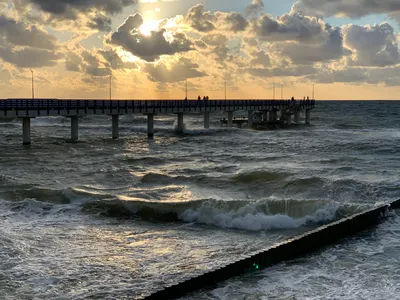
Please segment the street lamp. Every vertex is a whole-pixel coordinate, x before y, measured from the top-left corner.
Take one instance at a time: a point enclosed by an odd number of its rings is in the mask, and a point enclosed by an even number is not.
[[[30,72],[31,70],[32,78],[32,100],[34,100],[34,72],[31,68]]]
[[[112,75],[110,75],[109,78],[109,95],[111,101],[112,99]]]

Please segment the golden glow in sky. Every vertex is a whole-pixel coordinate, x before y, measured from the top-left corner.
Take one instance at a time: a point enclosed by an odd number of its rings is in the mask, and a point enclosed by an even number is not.
[[[151,32],[153,31],[157,31],[159,27],[159,22],[155,20],[147,20],[141,25],[139,29],[140,33],[141,33],[146,36],[151,36]]]
[[[400,94],[400,7],[388,6],[388,0],[374,4],[368,0],[351,0],[345,7],[341,1],[321,0],[213,0],[109,0],[105,1],[23,0],[24,6],[20,5],[21,0],[0,0],[0,98],[30,97],[31,69],[34,70],[37,98],[107,98],[109,75],[113,77],[113,90],[116,98],[159,98],[185,98],[187,80],[189,97],[195,99],[200,95],[208,95],[211,99],[224,98],[226,81],[228,97],[247,99],[272,99],[274,82],[278,85],[275,95],[280,95],[278,87],[282,86],[283,97],[288,99],[293,96],[298,99],[311,95],[312,86],[316,85],[316,99],[398,99]]]

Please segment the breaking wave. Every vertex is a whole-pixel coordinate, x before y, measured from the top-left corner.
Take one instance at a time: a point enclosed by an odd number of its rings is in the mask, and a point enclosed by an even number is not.
[[[245,201],[224,201],[212,199],[206,199],[188,202],[162,202],[130,201],[114,200],[89,202],[82,205],[83,212],[118,218],[127,218],[138,217],[144,220],[155,222],[184,222],[210,225],[222,228],[228,228],[253,231],[259,231],[277,229],[288,229],[306,226],[314,226],[331,222],[361,210],[361,207],[346,207],[334,202],[312,200],[306,201],[285,200],[279,201],[275,200]]]

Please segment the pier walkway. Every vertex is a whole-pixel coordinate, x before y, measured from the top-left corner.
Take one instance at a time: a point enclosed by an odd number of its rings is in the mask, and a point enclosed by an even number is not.
[[[51,116],[63,116],[71,119],[71,141],[78,141],[78,119],[87,115],[99,115],[112,116],[112,138],[117,139],[119,136],[119,115],[140,114],[147,115],[148,138],[153,138],[154,134],[154,115],[159,114],[177,114],[177,131],[182,132],[184,128],[183,117],[185,113],[204,113],[204,128],[209,128],[209,118],[211,112],[227,112],[227,126],[233,126],[233,115],[234,111],[248,111],[248,127],[252,126],[254,112],[263,112],[269,114],[270,119],[273,120],[277,118],[277,113],[280,112],[290,119],[289,126],[291,122],[291,116],[294,115],[295,123],[300,123],[300,112],[305,111],[305,123],[310,124],[310,111],[315,107],[315,100],[299,100],[295,101],[287,100],[84,100],[62,99],[0,99],[0,119],[22,119],[23,125],[23,145],[31,144],[30,123],[31,118]]]

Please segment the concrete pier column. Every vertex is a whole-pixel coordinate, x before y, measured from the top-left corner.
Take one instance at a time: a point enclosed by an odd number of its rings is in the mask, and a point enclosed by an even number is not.
[[[305,122],[308,126],[310,123],[310,119],[311,115],[310,117],[311,113],[310,115],[311,110],[310,109],[306,109],[306,118]]]
[[[76,116],[74,116],[70,118],[71,120],[71,141],[74,142],[78,141],[78,117]]]
[[[233,127],[233,111],[228,111],[228,115],[227,126],[229,127]]]
[[[262,120],[263,121],[268,121],[268,115],[270,112],[266,110],[267,111],[263,111]]]
[[[289,127],[292,123],[292,117],[291,113],[288,113],[287,116],[287,124]]]
[[[294,121],[296,124],[300,124],[300,110],[296,110],[294,116]]]
[[[270,111],[269,114],[269,121],[276,121],[277,119],[277,111],[274,109]]]
[[[148,137],[149,139],[153,139],[154,137],[154,114],[147,114],[148,124]]]
[[[210,112],[206,112],[208,111],[204,112],[204,127],[205,129],[209,129],[210,127]]]
[[[248,128],[251,128],[253,124],[253,112],[254,111],[250,110],[248,112]]]
[[[28,118],[23,118],[23,145],[30,145],[31,143],[31,137],[30,118],[26,117]]]
[[[179,133],[183,133],[184,129],[184,114],[182,113],[178,113],[177,116],[177,132]]]
[[[118,139],[119,137],[119,115],[112,115],[112,138],[114,139]]]

